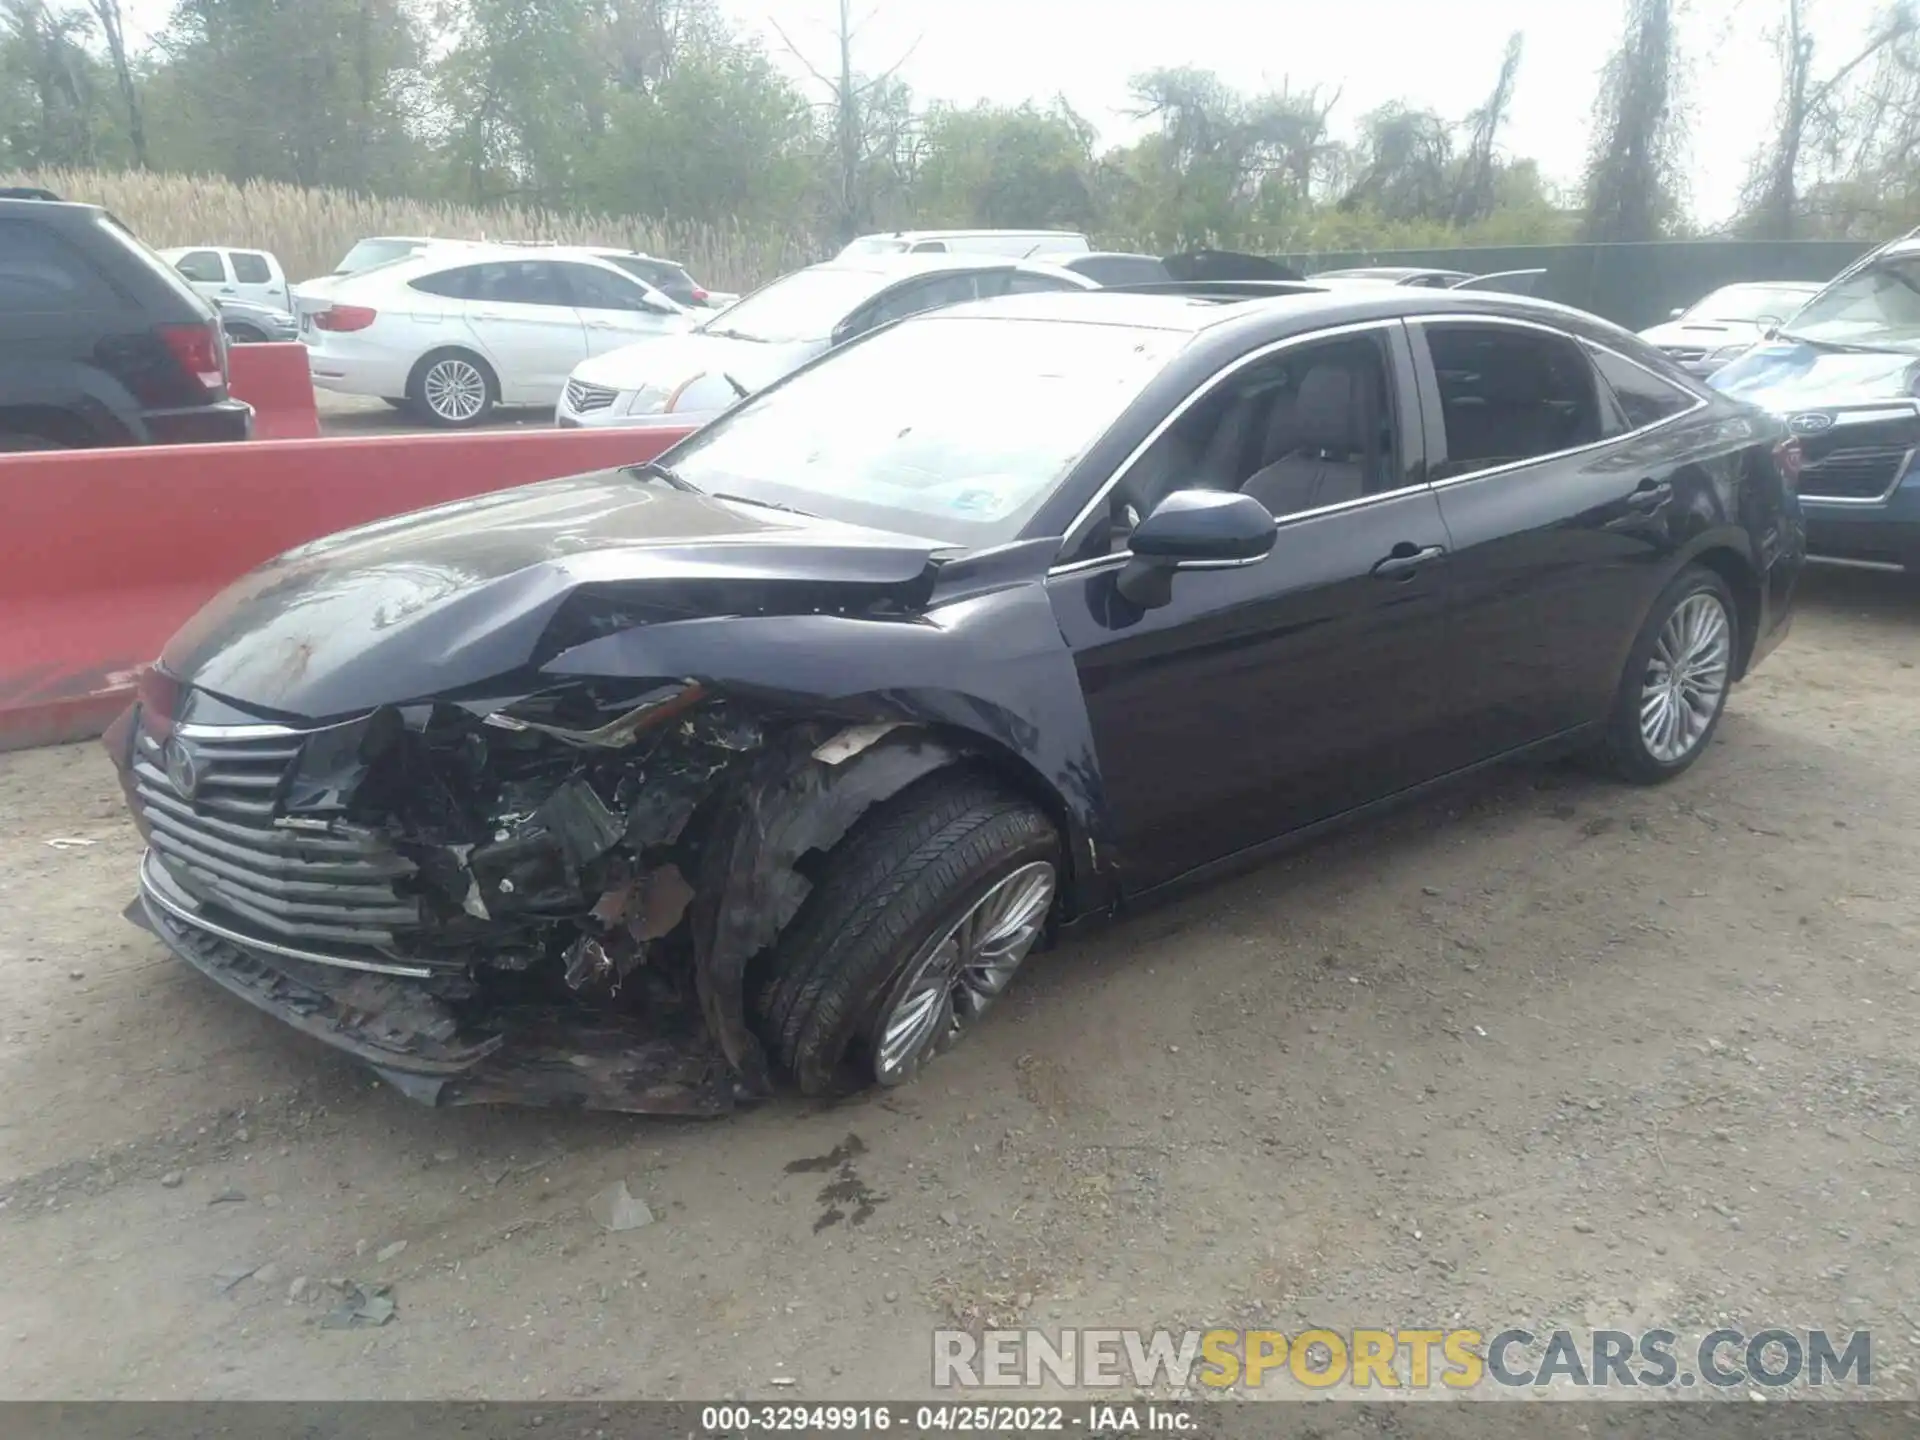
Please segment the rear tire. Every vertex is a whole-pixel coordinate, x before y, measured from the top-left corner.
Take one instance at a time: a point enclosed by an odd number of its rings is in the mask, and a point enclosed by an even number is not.
[[[846,1094],[872,1084],[901,1085],[956,1041],[999,996],[1042,934],[1057,891],[1060,845],[1053,824],[1030,803],[976,773],[945,770],[918,783],[866,816],[828,858],[813,893],[775,947],[757,1007],[759,1028],[780,1066],[809,1097]]]
[[[411,402],[403,397],[382,397],[385,404],[397,411],[405,411],[411,407]]]
[[[1697,565],[1682,570],[1657,599],[1628,657],[1603,749],[1610,768],[1623,779],[1640,784],[1662,783],[1686,771],[1704,752],[1716,732],[1731,688],[1733,663],[1740,644],[1738,607],[1727,583],[1716,571]]]
[[[484,360],[468,351],[452,349],[432,352],[417,364],[409,379],[407,398],[412,409],[428,423],[445,429],[468,428],[483,423],[498,402],[499,388],[494,373]]]

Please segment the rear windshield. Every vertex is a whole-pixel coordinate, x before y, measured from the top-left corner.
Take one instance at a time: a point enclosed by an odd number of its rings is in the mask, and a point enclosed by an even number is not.
[[[164,285],[192,314],[212,319],[215,313],[205,298],[200,295],[175,268],[112,216],[101,214],[95,222],[102,237],[131,263],[140,267],[153,279]]]
[[[414,241],[394,239],[367,239],[356,243],[341,260],[333,273],[338,274],[352,274],[406,257],[419,248]]]

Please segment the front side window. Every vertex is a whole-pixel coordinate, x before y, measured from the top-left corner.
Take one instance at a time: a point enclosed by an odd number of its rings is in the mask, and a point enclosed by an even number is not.
[[[1641,429],[1682,413],[1700,403],[1696,397],[1680,387],[1633,362],[1604,349],[1589,346],[1587,352],[1618,404],[1628,430]]]
[[[1171,492],[1189,489],[1237,490],[1252,496],[1280,519],[1398,489],[1403,470],[1387,353],[1381,336],[1376,331],[1292,346],[1246,365],[1215,384],[1143,453],[1111,491],[1106,527],[1076,559],[1124,550],[1132,529]]]
[[[655,308],[649,303],[646,292],[640,285],[624,281],[621,277],[589,265],[567,264],[560,267],[573,296],[573,303],[581,308],[641,312]]]
[[[237,281],[249,284],[271,284],[272,277],[271,268],[265,256],[254,252],[232,252],[231,259]]]
[[[217,252],[209,250],[189,252],[179,258],[175,266],[186,279],[199,283],[224,283],[226,276],[221,258]]]
[[[1577,343],[1549,332],[1514,326],[1443,324],[1423,327],[1439,389],[1447,456],[1431,473],[1436,482],[1554,454],[1600,440],[1603,430],[1593,369]]]
[[[1902,352],[1920,351],[1920,255],[1910,254],[1886,258],[1853,275],[1835,282],[1793,316],[1783,336],[1841,346]]]
[[[704,333],[765,343],[826,342],[843,319],[891,283],[891,277],[875,270],[822,266],[791,273],[743,299],[704,328]]]
[[[960,545],[992,545],[1014,539],[1078,461],[1189,337],[1182,332],[1082,323],[935,315],[911,319],[844,348],[710,423],[666,457],[679,475],[700,490]]]
[[[866,327],[871,328],[926,311],[967,302],[979,297],[979,276],[971,272],[929,278],[905,284],[880,299],[872,308]]]

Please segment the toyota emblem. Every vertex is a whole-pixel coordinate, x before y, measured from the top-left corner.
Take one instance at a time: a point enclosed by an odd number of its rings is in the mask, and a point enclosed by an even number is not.
[[[1835,418],[1831,413],[1817,412],[1794,415],[1789,422],[1790,432],[1798,436],[1810,436],[1822,434],[1831,429],[1835,423]]]
[[[192,750],[176,736],[168,741],[165,752],[165,769],[169,782],[181,798],[190,800],[194,798],[200,779],[197,759]]]

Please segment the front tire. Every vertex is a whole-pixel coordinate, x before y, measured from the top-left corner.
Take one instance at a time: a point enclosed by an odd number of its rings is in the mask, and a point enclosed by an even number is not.
[[[1661,593],[1630,653],[1609,725],[1605,748],[1612,770],[1633,783],[1650,784],[1671,780],[1692,766],[1709,744],[1724,712],[1740,637],[1737,605],[1725,579],[1707,567],[1689,566]]]
[[[442,428],[468,428],[484,422],[498,401],[499,389],[495,376],[485,361],[467,351],[447,350],[432,353],[422,359],[410,375],[407,398],[414,410],[429,423]]]
[[[806,1096],[841,1095],[874,1084],[890,1087],[909,1082],[929,1060],[953,1045],[999,996],[1043,933],[1058,888],[1059,840],[1052,823],[1031,804],[977,773],[947,771],[922,781],[870,813],[835,850],[799,915],[776,946],[757,1009],[760,1029],[778,1063]]]

